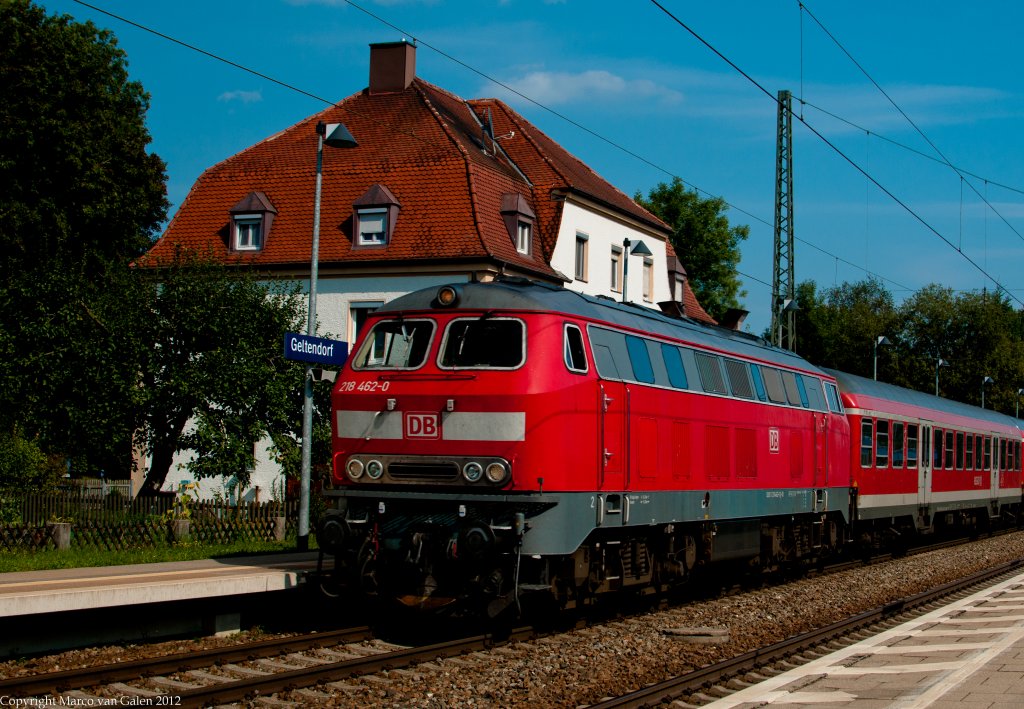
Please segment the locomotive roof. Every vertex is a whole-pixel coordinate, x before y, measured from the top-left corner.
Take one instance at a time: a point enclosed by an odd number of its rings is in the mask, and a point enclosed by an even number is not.
[[[615,301],[609,298],[590,296],[557,286],[518,278],[510,278],[486,283],[456,283],[450,284],[459,294],[458,307],[462,309],[497,311],[517,310],[522,311],[557,312],[643,331],[656,335],[688,341],[701,346],[730,352],[736,355],[769,362],[780,366],[821,373],[821,370],[792,352],[771,346],[761,338],[745,333],[705,324],[686,318],[673,318],[647,307]],[[438,288],[429,288],[410,293],[395,299],[378,309],[379,313],[403,311],[428,311],[436,309],[435,298]]]
[[[998,425],[1019,428],[1017,420],[1011,417],[992,410],[986,409],[886,383],[835,370],[822,368],[827,372],[835,376],[842,391],[849,394],[887,400],[947,414],[982,420]]]

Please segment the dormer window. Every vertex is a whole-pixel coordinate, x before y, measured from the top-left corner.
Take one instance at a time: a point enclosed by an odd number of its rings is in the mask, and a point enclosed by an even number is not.
[[[385,247],[390,243],[401,205],[393,193],[385,185],[375,184],[363,195],[353,203],[353,248],[376,248]]]
[[[248,215],[237,215],[234,220],[235,229],[234,250],[260,250],[262,247],[262,225],[263,219],[261,214],[250,214]]]
[[[517,251],[521,254],[529,256],[532,252],[533,236],[533,229],[536,217],[526,197],[516,192],[503,195],[501,213],[510,237]]]
[[[263,249],[269,236],[276,211],[265,193],[259,192],[251,192],[228,211],[231,215],[230,248],[235,251],[258,251]]]
[[[532,224],[525,221],[519,221],[518,224],[516,246],[519,253],[526,255],[530,254],[530,246],[532,242]]]

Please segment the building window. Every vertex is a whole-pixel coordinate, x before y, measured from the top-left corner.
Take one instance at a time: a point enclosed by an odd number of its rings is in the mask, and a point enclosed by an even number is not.
[[[276,210],[267,195],[262,192],[251,192],[242,199],[228,211],[231,217],[230,230],[230,248],[235,251],[258,251],[263,249],[269,238],[271,232]]]
[[[648,302],[651,302],[653,298],[653,260],[649,258],[644,258],[643,265],[642,288],[643,299]]]
[[[387,225],[387,208],[374,208],[357,210],[357,246],[386,246],[388,230]]]
[[[610,276],[611,290],[618,292],[622,290],[622,259],[623,253],[621,247],[613,245],[611,248]]]
[[[353,248],[375,248],[386,247],[391,241],[401,206],[393,193],[385,185],[375,184],[353,203]]]
[[[522,254],[529,254],[532,241],[532,225],[524,221],[519,221],[517,229],[517,244],[516,242],[517,251]]]
[[[350,345],[355,343],[367,320],[370,314],[383,305],[383,301],[373,301],[371,302],[365,302],[351,303],[349,311],[349,321],[350,325],[349,340]]]
[[[580,281],[587,281],[588,277],[588,247],[589,239],[588,235],[577,232],[575,246],[575,268],[574,279]]]
[[[517,193],[507,193],[502,196],[501,214],[507,230],[518,253],[529,256],[532,251],[532,235],[533,227],[536,221],[536,216],[525,196]]]
[[[237,250],[260,250],[262,246],[262,215],[239,215],[234,218],[235,230],[235,235],[234,248]]]

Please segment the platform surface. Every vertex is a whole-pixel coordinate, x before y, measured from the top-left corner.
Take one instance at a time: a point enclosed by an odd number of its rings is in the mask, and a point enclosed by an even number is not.
[[[1015,577],[884,632],[704,706],[716,709],[749,709],[769,706],[779,709],[814,707],[872,709],[1004,709],[1024,707],[1024,574]]]
[[[76,610],[283,590],[303,584],[305,573],[316,568],[318,552],[293,552],[268,555],[102,567],[94,567],[6,573],[0,574],[0,618]]]

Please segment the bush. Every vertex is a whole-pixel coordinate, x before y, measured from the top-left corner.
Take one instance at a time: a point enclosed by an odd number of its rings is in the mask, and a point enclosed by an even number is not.
[[[17,430],[10,432],[0,432],[0,489],[7,489],[23,491],[41,491],[54,489],[62,471],[58,462],[50,459],[45,455],[34,440],[27,439]]]

